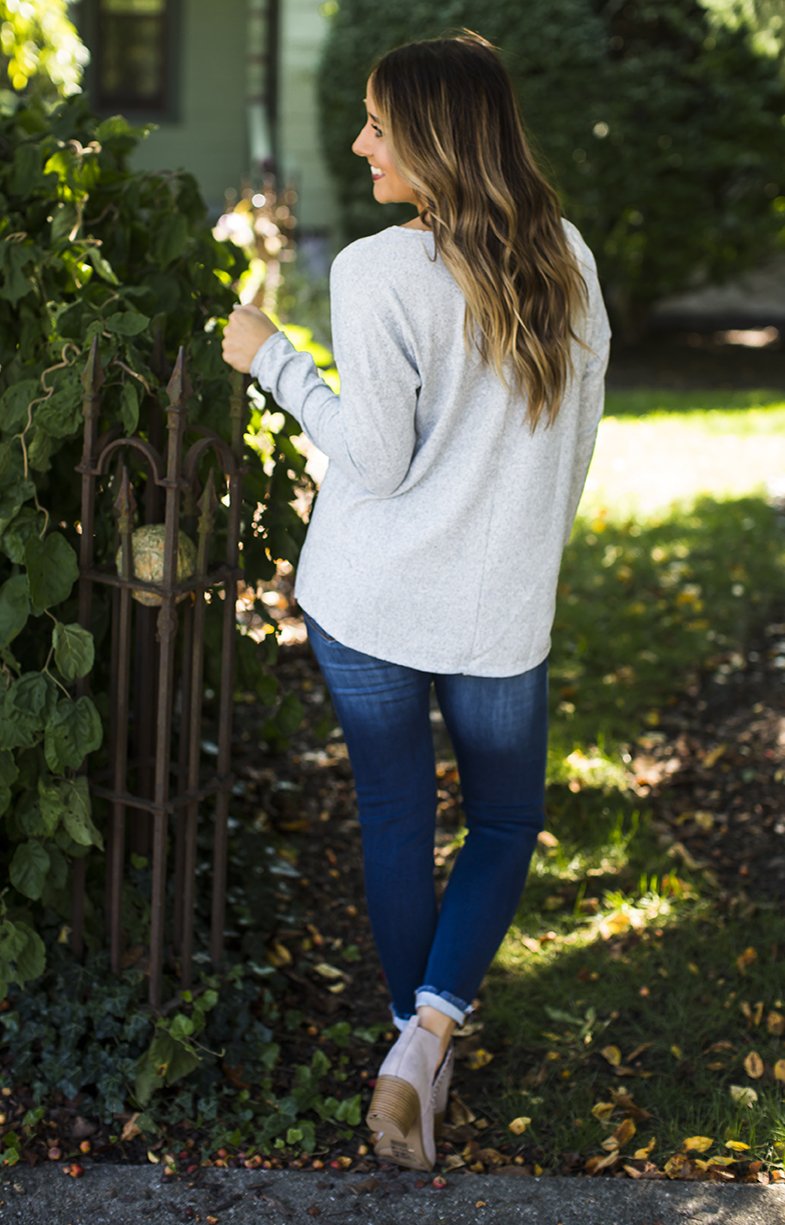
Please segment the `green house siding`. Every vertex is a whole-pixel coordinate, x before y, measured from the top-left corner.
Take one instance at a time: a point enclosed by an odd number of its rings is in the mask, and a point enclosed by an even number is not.
[[[246,174],[249,160],[246,109],[246,0],[225,0],[219,5],[212,0],[181,0],[180,39],[174,50],[180,61],[174,69],[177,82],[176,121],[162,123],[139,148],[133,160],[136,167],[159,170],[185,168],[195,175],[211,211],[218,212],[222,207],[226,188],[239,187]]]
[[[325,231],[332,229],[337,217],[335,194],[322,156],[316,90],[316,77],[320,48],[326,33],[327,22],[321,12],[320,0],[283,0],[281,15],[281,39],[279,69],[279,144],[283,176],[293,182],[299,193],[298,221],[304,230]]]
[[[166,117],[125,111],[132,122],[156,122],[157,128],[134,154],[134,166],[154,170],[183,168],[194,174],[211,211],[216,215],[223,209],[225,190],[239,188],[247,181],[253,160],[269,159],[275,153],[282,182],[293,182],[299,193],[298,219],[302,229],[310,233],[330,231],[336,219],[335,197],[321,153],[316,98],[316,71],[327,23],[318,0],[167,0],[167,12],[171,26]],[[72,6],[73,17],[94,57],[86,82],[93,96],[98,56],[99,0],[80,0]],[[265,61],[275,24],[273,5],[277,11],[278,41],[276,70],[270,79]],[[278,84],[275,107],[265,99],[272,84]]]

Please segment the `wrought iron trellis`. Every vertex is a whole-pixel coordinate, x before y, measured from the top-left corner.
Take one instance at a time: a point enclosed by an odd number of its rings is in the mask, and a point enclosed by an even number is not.
[[[148,855],[150,864],[149,999],[153,1008],[161,1007],[164,966],[168,949],[175,954],[184,988],[192,983],[196,902],[197,835],[206,800],[213,796],[212,888],[209,954],[214,966],[222,959],[224,936],[229,802],[232,790],[231,755],[242,462],[244,397],[241,378],[234,379],[230,407],[231,443],[203,427],[196,427],[196,439],[185,446],[190,387],[182,348],[168,384],[168,407],[151,406],[149,437],[124,437],[117,428],[98,438],[103,375],[95,339],[83,375],[84,449],[78,469],[82,483],[79,606],[79,623],[91,629],[95,586],[111,588],[109,721],[106,771],[90,777],[91,792],[105,801],[108,809],[106,900],[111,965],[117,972],[124,958],[123,887],[129,848]],[[201,752],[207,605],[220,606],[220,679],[217,688],[217,754],[208,770]],[[165,525],[161,581],[144,581],[134,575],[133,534],[137,510],[145,522]],[[105,490],[112,492],[118,566],[96,562],[96,507]],[[83,952],[85,924],[85,860],[79,860],[73,881],[72,945],[78,956]],[[177,581],[178,542],[181,528],[197,538],[195,573]],[[227,507],[221,560],[211,560],[217,552],[219,495],[215,479],[216,467],[226,487],[219,500]],[[168,892],[167,858],[172,837],[174,848],[174,886]],[[145,606],[138,599],[145,591],[158,607]],[[169,894],[175,911],[168,923]],[[139,507],[135,486],[144,493]]]

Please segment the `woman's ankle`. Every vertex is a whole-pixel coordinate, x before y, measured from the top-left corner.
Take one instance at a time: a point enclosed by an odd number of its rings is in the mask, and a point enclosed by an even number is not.
[[[422,1005],[417,1008],[418,1024],[437,1036],[440,1041],[439,1064],[441,1064],[449,1046],[457,1023],[444,1013],[428,1005]]]

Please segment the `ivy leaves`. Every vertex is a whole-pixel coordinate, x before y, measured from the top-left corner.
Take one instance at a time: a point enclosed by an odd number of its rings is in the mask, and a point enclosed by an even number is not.
[[[35,537],[29,540],[25,549],[25,560],[32,612],[37,615],[67,599],[78,576],[78,567],[75,553],[64,536],[56,532],[51,534],[42,541]]]
[[[78,768],[86,755],[100,747],[102,740],[102,727],[99,715],[92,701],[86,697],[81,697],[75,702],[68,698],[61,699],[45,727],[45,758],[47,766],[53,772],[67,768]]]
[[[97,406],[99,435],[148,433],[156,407],[166,407],[165,379],[181,344],[188,347],[192,388],[188,424],[213,428],[228,441],[231,387],[220,353],[220,322],[235,301],[231,286],[245,261],[232,245],[216,241],[194,178],[181,172],[155,174],[130,170],[126,161],[142,134],[118,115],[98,123],[81,95],[47,109],[28,99],[12,114],[0,115],[0,346],[0,822],[0,921],[11,924],[0,944],[0,1000],[9,982],[23,982],[22,969],[44,964],[17,920],[32,923],[43,905],[68,918],[69,861],[102,846],[81,769],[102,743],[101,716],[89,696],[71,694],[68,686],[88,675],[96,692],[108,690],[109,651],[96,649],[90,632],[76,623],[74,606],[81,485],[78,474],[85,391],[82,380],[92,342],[96,340],[103,381]],[[280,451],[272,460],[281,470],[275,483],[262,462],[247,483],[241,532],[259,545],[241,557],[252,583],[280,555],[294,561],[299,541],[289,505],[304,461]],[[110,564],[116,547],[113,502],[117,474],[112,465],[101,477],[94,521],[96,565]],[[111,600],[105,591],[93,598],[92,619],[98,636],[106,632]],[[255,676],[274,660],[271,645],[253,647]],[[138,485],[139,471],[131,461],[131,480]]]
[[[102,740],[102,727],[99,715],[91,699],[84,696],[75,701],[68,697],[57,698],[58,688],[51,675],[45,672],[29,672],[10,683],[0,698],[0,751],[34,747],[43,742],[46,764],[52,772],[79,768],[87,754],[100,747]]]
[[[102,836],[92,820],[87,778],[69,776],[102,741],[102,726],[96,707],[86,695],[73,700],[45,664],[42,671],[27,671],[7,681],[0,693],[0,814],[8,813],[14,798],[9,830],[16,842],[7,874],[12,888],[28,902],[42,900],[47,890],[63,890],[68,876],[67,858],[81,854],[90,846],[102,847]],[[29,513],[29,532],[20,558],[21,538],[17,539],[13,558],[24,561],[25,570],[15,573],[0,586],[0,649],[7,648],[20,636],[31,618],[47,613],[54,623],[49,654],[64,682],[87,675],[94,663],[93,636],[79,625],[60,622],[48,610],[68,600],[78,574],[76,555],[63,534],[56,531],[41,539],[35,530],[39,516]],[[4,918],[0,926],[0,998],[11,983],[22,983],[43,972],[45,945],[29,925]],[[39,757],[27,757],[24,784],[13,796],[21,775],[14,754],[36,751]],[[36,760],[41,761],[37,777],[30,767]]]
[[[57,621],[53,634],[53,644],[55,660],[58,670],[67,682],[87,675],[92,668],[94,660],[94,644],[92,635],[77,624],[65,625]]]
[[[0,997],[4,997],[11,981],[22,985],[27,981],[37,978],[43,972],[45,961],[45,947],[40,937],[26,922],[13,922],[4,918],[0,923]]]
[[[7,580],[0,589],[0,648],[9,645],[25,626],[30,612],[29,584],[26,575],[19,574]]]

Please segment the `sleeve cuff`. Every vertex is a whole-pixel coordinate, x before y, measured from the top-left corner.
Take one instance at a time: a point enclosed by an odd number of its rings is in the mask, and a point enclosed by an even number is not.
[[[278,351],[281,341],[289,348],[290,344],[283,332],[279,330],[260,345],[253,358],[250,367],[250,374],[260,385],[263,389],[268,390],[267,385],[271,380],[269,374],[265,374],[268,364],[268,359]]]

